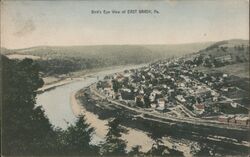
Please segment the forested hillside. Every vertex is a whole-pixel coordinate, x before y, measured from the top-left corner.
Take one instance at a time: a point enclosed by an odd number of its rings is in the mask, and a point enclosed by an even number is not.
[[[68,74],[66,73],[82,70],[95,68],[112,66],[117,65],[138,64],[151,62],[155,60],[188,54],[199,51],[201,49],[205,48],[212,43],[206,43],[182,44],[178,45],[108,45],[86,46],[44,46],[21,49],[11,50],[4,49],[3,54],[8,55],[15,54],[39,56],[40,59],[35,60],[41,66],[41,72],[46,76],[50,76],[56,74]]]

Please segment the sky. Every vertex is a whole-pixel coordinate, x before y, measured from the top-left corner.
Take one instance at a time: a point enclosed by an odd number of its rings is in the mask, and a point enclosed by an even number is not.
[[[45,45],[53,46],[84,45],[149,44],[174,44],[213,41],[218,41],[228,39],[249,39],[249,0],[163,0],[153,1],[128,1],[124,0],[118,1],[107,0],[101,1],[43,1],[13,1],[1,1],[1,47],[13,49],[22,48]],[[108,10],[126,11],[126,13],[114,14],[103,14],[103,10],[110,11]],[[153,14],[139,14],[138,10],[151,10]],[[126,10],[137,10],[136,14],[128,14]],[[102,14],[94,14],[90,12],[94,11],[102,11]]]

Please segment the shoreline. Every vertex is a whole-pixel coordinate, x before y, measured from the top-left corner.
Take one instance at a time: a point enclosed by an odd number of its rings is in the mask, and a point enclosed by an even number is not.
[[[70,95],[70,104],[72,112],[75,117],[79,116],[80,114],[84,114],[86,119],[87,123],[89,123],[91,127],[95,128],[95,133],[92,138],[92,142],[95,143],[100,143],[100,141],[104,141],[106,135],[108,131],[108,120],[102,120],[98,118],[98,115],[88,111],[84,108],[84,104],[81,103],[76,97],[79,91],[80,90],[76,91],[73,91]],[[148,136],[148,133],[142,130],[132,129],[134,128],[124,127],[129,130],[127,134],[123,134],[121,138],[127,141],[127,146],[126,150],[129,151],[133,146],[137,145],[141,145],[142,147],[141,151],[143,152],[147,152],[151,148],[154,141]],[[45,92],[53,89],[57,87],[65,85],[75,81],[83,81],[87,77],[91,77],[97,73],[102,71],[103,69],[110,70],[115,67],[110,67],[108,68],[98,69],[101,71],[98,71],[87,73],[83,75],[78,75],[78,77],[75,76],[71,78],[70,77],[66,78],[54,83],[52,83],[46,86],[46,85],[39,89],[40,92]],[[126,67],[127,66],[114,66],[117,68],[122,68]],[[166,144],[171,147],[170,143],[172,143],[168,140],[165,141],[169,144]],[[127,65],[128,68],[128,66],[135,66],[133,65]],[[188,154],[190,153],[186,153],[184,154]],[[79,77],[81,76],[82,78]]]
[[[94,127],[95,129],[95,134],[100,138],[104,139],[108,131],[108,121],[106,120],[100,120],[97,115],[94,114],[88,111],[84,108],[82,104],[76,97],[77,92],[73,92],[71,95],[71,107],[73,112],[76,117],[80,115],[80,114],[84,114],[86,119],[87,123],[90,123],[91,127]],[[126,127],[124,128],[128,129],[128,133],[122,135],[122,139],[126,140],[127,142],[127,150],[131,150],[132,147],[136,145],[141,145],[142,147],[141,151],[146,152],[152,147],[153,141],[145,132],[141,131],[131,128]],[[138,140],[133,140],[136,139]]]
[[[90,123],[91,127],[95,127],[95,134],[96,134],[98,138],[100,138],[104,139],[108,131],[108,120],[102,120],[97,117],[99,116],[87,110],[82,106],[84,106],[76,97],[76,96],[80,90],[75,92],[71,93],[71,107],[73,112],[76,117],[80,115],[80,114],[84,114],[86,119],[87,123]],[[127,141],[127,151],[130,151],[133,146],[140,145],[141,147],[141,151],[145,153],[151,149],[154,142],[148,135],[148,133],[142,130],[140,130],[124,126],[128,131],[128,133],[124,134],[122,134],[122,139]],[[180,147],[186,157],[192,156],[190,153],[190,148],[189,150],[188,146],[177,144]],[[170,137],[163,137],[163,141],[166,146],[170,148],[172,148],[175,144],[170,142],[172,141]]]
[[[59,79],[56,81],[51,82],[47,84],[46,83],[40,88],[36,91],[39,95],[40,94],[47,91],[51,90],[57,87],[71,83],[80,79],[85,79],[85,77],[90,77],[90,76],[102,71],[109,70],[111,70],[115,68],[121,68],[131,66],[137,66],[146,65],[147,63],[143,64],[132,64],[124,65],[110,66],[101,68],[89,69],[84,70],[80,71],[73,72],[71,73],[72,75],[71,77],[69,76],[65,78],[61,79]]]
[[[77,117],[83,114],[85,117],[88,124],[89,122],[91,126],[95,128],[98,127],[99,127],[99,129],[95,129],[95,133],[98,137],[103,138],[104,138],[108,131],[108,126],[107,128],[108,121],[98,119],[97,115],[93,114],[94,113],[89,112],[84,108],[76,97],[77,92],[75,92],[71,93],[71,96],[70,101],[71,107],[73,114]],[[101,130],[99,126],[103,126],[103,128]]]

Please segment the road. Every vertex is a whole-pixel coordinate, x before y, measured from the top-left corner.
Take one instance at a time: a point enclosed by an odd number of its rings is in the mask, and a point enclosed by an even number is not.
[[[96,88],[96,84],[94,84],[90,86],[90,92],[103,99],[107,99],[110,102],[114,104],[135,112],[142,115],[141,117],[144,117],[144,119],[147,118],[143,115],[148,115],[155,118],[150,118],[150,120],[152,120],[157,121],[162,123],[166,123],[167,122],[163,120],[169,120],[178,123],[186,123],[196,125],[205,126],[216,127],[226,129],[243,130],[247,130],[250,128],[246,127],[241,127],[237,126],[229,125],[228,124],[216,121],[199,119],[195,118],[196,119],[187,119],[175,117],[169,117],[171,116],[166,117],[159,113],[159,114],[135,108],[127,106],[121,103],[107,97],[99,93]]]

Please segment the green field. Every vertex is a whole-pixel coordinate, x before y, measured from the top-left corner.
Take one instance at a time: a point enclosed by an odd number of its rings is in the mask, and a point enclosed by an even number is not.
[[[200,67],[202,66],[197,67],[196,70],[206,73],[211,73],[218,72],[225,73],[231,75],[237,76],[243,78],[249,78],[249,63],[236,63],[238,64],[227,65],[222,67],[214,68]]]

